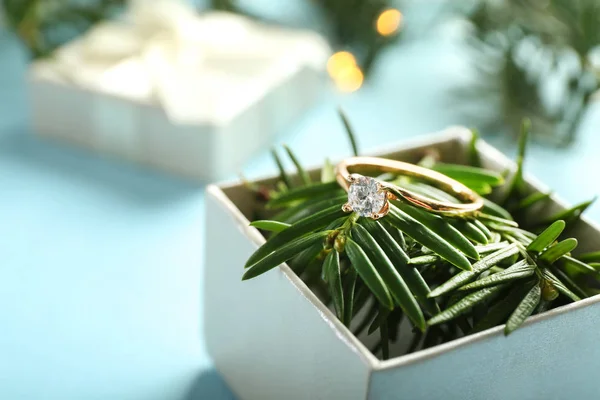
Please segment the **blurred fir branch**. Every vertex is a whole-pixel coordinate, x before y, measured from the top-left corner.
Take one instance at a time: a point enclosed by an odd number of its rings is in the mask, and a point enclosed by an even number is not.
[[[522,124],[516,170],[507,176],[479,167],[476,133],[468,147],[465,159],[472,161],[471,165],[444,164],[430,152],[425,152],[420,165],[433,169],[457,180],[484,195],[485,207],[475,215],[463,218],[435,215],[404,201],[391,201],[389,214],[377,221],[341,210],[348,197],[335,180],[334,166],[327,162],[322,169],[320,181],[311,180],[291,150],[286,148],[289,160],[284,160],[274,151],[274,159],[280,173],[280,182],[261,188],[248,186],[258,197],[257,218],[250,225],[262,230],[268,239],[247,261],[242,279],[252,279],[286,262],[295,272],[356,336],[369,343],[372,353],[384,359],[427,348],[502,324],[506,335],[520,327],[529,316],[596,294],[600,283],[600,252],[573,256],[578,240],[568,236],[568,231],[591,202],[586,202],[545,218],[542,211],[550,198],[547,194],[531,193],[524,181],[523,173],[530,123],[526,121]],[[434,199],[458,201],[432,185],[408,177],[387,173],[379,177]],[[340,112],[352,149],[358,152],[350,120]],[[288,175],[282,161],[293,164],[298,172],[296,176]],[[402,324],[409,324],[413,329],[400,329]]]
[[[467,40],[474,72],[476,76],[473,82],[460,89],[457,93],[462,99],[470,99],[495,111],[491,114],[481,111],[475,118],[482,129],[495,130],[507,127],[513,132],[518,132],[520,122],[526,115],[534,122],[537,132],[542,132],[555,143],[567,144],[573,141],[583,116],[595,93],[600,87],[600,65],[593,63],[594,52],[600,51],[600,0],[476,0],[474,7],[462,8],[451,2],[453,11],[467,19],[470,25],[470,33]],[[467,100],[464,107],[470,107]]]
[[[125,5],[126,0],[95,0],[86,1],[62,0],[0,0],[0,6],[4,9],[7,26],[17,34],[31,53],[34,58],[46,56],[63,43],[82,33],[96,23],[113,15]]]
[[[329,39],[334,50],[349,50],[356,56],[358,65],[366,76],[383,48],[392,43],[400,37],[395,31],[391,34],[381,34],[378,30],[376,25],[379,18],[385,10],[393,9],[392,4],[397,5],[398,1],[384,0],[310,0],[311,5],[324,16],[329,25],[326,30],[329,34]],[[211,0],[213,9],[235,12],[259,19],[258,15],[249,13],[238,5],[238,0]]]
[[[112,16],[126,5],[126,0],[92,0],[88,1],[66,0],[0,0],[0,7],[3,7],[7,26],[19,36],[34,58],[45,56],[62,44],[80,34],[96,23]],[[330,25],[327,30],[330,34],[332,45],[335,49],[349,49],[358,59],[357,64],[366,75],[382,49],[399,37],[397,33],[398,27],[389,32],[381,33],[377,28],[377,21],[384,11],[390,9],[391,0],[315,0],[310,3],[325,16]],[[211,8],[221,10],[240,13],[255,19],[262,19],[260,15],[249,13],[237,4],[236,0],[211,0]],[[393,18],[387,20],[388,27],[395,25]]]

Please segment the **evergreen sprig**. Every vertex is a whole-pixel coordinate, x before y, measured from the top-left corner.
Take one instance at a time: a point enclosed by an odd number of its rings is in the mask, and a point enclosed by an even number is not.
[[[572,141],[587,109],[600,87],[600,69],[594,61],[594,51],[600,43],[600,0],[550,0],[546,1],[530,0],[474,0],[474,7],[464,7],[464,2],[447,3],[468,21],[471,29],[466,41],[474,74],[476,79],[453,94],[473,101],[461,103],[468,106],[466,110],[478,125],[485,129],[497,130],[507,128],[516,133],[523,118],[527,116],[533,120],[538,131],[556,143],[565,144]],[[549,85],[560,88],[550,100],[547,95]],[[487,106],[485,110],[472,106],[483,102]]]
[[[427,158],[422,164],[453,178],[487,196],[503,199],[498,205],[487,197],[484,209],[475,216],[461,219],[436,215],[401,201],[391,201],[389,214],[378,221],[342,212],[341,207],[347,195],[333,180],[331,163],[325,163],[321,182],[312,182],[291,151],[286,149],[299,174],[296,179],[286,175],[279,157],[274,158],[281,171],[281,182],[272,188],[261,212],[270,214],[270,218],[256,221],[251,224],[271,236],[248,260],[243,279],[253,278],[285,262],[332,308],[340,320],[357,335],[379,331],[379,340],[371,350],[385,359],[389,357],[391,346],[402,334],[400,324],[407,320],[413,327],[409,347],[395,351],[400,354],[431,346],[504,323],[507,335],[519,327],[529,316],[596,293],[593,282],[599,279],[600,253],[589,253],[577,259],[570,254],[578,244],[576,239],[562,236],[569,225],[574,223],[587,203],[538,221],[520,218],[542,202],[548,201],[548,196],[528,193],[523,180],[523,167],[529,124],[524,122],[520,144],[518,168],[507,182],[499,173],[476,166],[446,164]],[[407,177],[387,174],[378,178],[389,180],[436,199],[451,200],[451,196],[434,187]],[[479,162],[475,137],[467,159]],[[357,144],[346,117],[343,121],[355,150]]]
[[[6,22],[9,28],[14,31],[30,51],[33,58],[48,56],[58,47],[82,33],[98,22],[111,17],[124,8],[126,0],[92,0],[84,1],[58,0],[0,0],[0,8],[4,9]]]

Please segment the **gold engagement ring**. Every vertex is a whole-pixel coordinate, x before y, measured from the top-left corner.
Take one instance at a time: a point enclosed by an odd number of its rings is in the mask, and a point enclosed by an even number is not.
[[[433,213],[459,217],[464,217],[472,214],[482,208],[483,200],[478,194],[461,183],[438,172],[409,163],[376,157],[351,157],[339,163],[336,168],[336,178],[341,187],[348,192],[348,202],[342,207],[345,212],[355,212],[361,216],[378,219],[386,215],[389,211],[389,200],[402,200]],[[388,173],[415,178],[426,182],[453,196],[463,203],[443,201],[431,198],[388,182],[378,180],[371,177],[349,172],[349,170],[363,172]]]

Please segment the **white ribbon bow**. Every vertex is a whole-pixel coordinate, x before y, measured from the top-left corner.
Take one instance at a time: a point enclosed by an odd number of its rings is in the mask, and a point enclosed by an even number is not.
[[[165,0],[132,2],[126,20],[100,23],[81,38],[59,49],[51,60],[43,62],[46,76],[90,89],[146,103],[160,105],[172,121],[179,123],[225,123],[277,82],[304,67],[323,69],[330,50],[322,38],[316,34],[265,26],[241,16],[222,12],[197,13],[182,2]]]

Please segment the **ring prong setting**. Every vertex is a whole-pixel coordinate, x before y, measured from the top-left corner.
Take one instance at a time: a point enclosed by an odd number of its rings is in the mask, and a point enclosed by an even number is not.
[[[346,203],[342,206],[342,210],[347,213],[349,213],[353,211],[353,210],[352,206],[348,203]]]
[[[354,174],[350,174],[347,179],[350,184],[353,184],[359,181],[363,176],[359,174],[353,173]]]
[[[371,218],[374,220],[377,220],[385,216],[389,213],[389,203],[387,200],[379,212],[377,213],[372,214]]]

